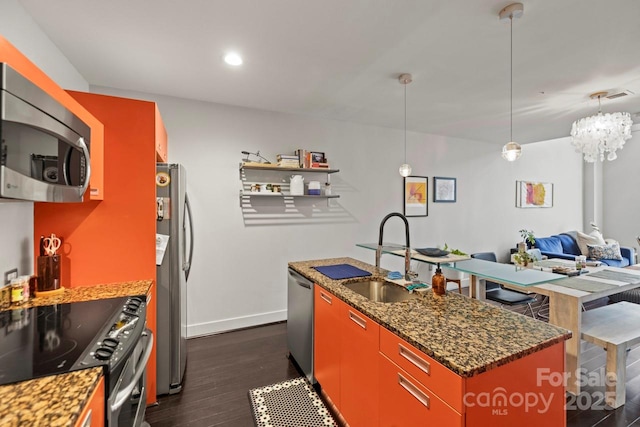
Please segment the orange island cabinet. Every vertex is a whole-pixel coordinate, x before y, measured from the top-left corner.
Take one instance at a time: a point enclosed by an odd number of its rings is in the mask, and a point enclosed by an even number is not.
[[[78,204],[34,203],[34,232],[36,241],[43,235],[54,233],[63,239],[61,270],[62,287],[76,287],[151,279],[154,283],[148,308],[148,327],[156,334],[156,275],[155,252],[156,214],[156,161],[166,161],[167,134],[156,104],[151,102],[96,94],[68,91],[69,95],[83,106],[104,125],[104,201],[88,201]],[[148,404],[156,402],[156,353],[155,345],[148,363]]]
[[[565,390],[562,381],[539,381],[538,370],[560,376],[564,369],[564,343],[560,342],[474,376],[465,378],[457,374],[325,289],[314,285],[314,375],[331,406],[351,427],[405,427],[434,426],[461,427],[566,426],[565,403]],[[508,384],[510,394],[503,388]]]

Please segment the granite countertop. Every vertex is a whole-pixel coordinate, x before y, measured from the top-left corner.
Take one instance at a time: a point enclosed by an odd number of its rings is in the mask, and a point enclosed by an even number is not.
[[[18,307],[11,307],[0,310],[1,311],[16,309],[22,309],[37,306],[42,306],[84,301],[103,299],[126,296],[143,295],[147,294],[152,284],[152,280],[142,280],[138,281],[121,282],[109,284],[101,284],[92,286],[68,288],[59,294],[51,296],[32,298]]]
[[[443,296],[437,296],[430,290],[418,293],[418,298],[391,304],[373,302],[342,285],[346,282],[371,280],[371,277],[353,279],[333,280],[315,270],[314,266],[349,264],[372,273],[374,278],[384,278],[388,271],[352,258],[332,258],[288,263],[290,267],[380,324],[462,377],[470,377],[520,358],[570,338],[570,331],[501,308],[457,293],[448,292]]]
[[[72,372],[25,381],[0,387],[0,426],[74,426],[87,403],[102,374],[102,368],[96,367]]]
[[[86,369],[0,386],[0,426],[74,426],[104,371],[101,367]],[[142,280],[67,289],[60,295],[43,298],[39,297],[31,299],[17,309],[24,309],[29,307],[95,300],[124,296],[146,295],[151,287],[153,280]]]

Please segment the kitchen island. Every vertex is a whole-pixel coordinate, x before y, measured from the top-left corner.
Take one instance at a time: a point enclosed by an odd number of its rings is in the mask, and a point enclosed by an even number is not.
[[[383,368],[393,361],[394,355],[387,355],[397,347],[409,349],[429,362],[425,381],[435,381],[436,375],[442,375],[441,382],[424,387],[411,385],[414,396],[419,388],[434,394],[424,400],[434,414],[438,405],[453,415],[438,419],[455,420],[453,425],[480,425],[478,419],[496,425],[511,425],[519,412],[533,423],[538,423],[543,419],[537,409],[530,408],[534,414],[524,414],[523,407],[516,407],[518,402],[492,408],[483,407],[468,394],[478,389],[477,398],[483,393],[491,400],[501,397],[507,401],[515,396],[525,399],[526,393],[546,394],[549,398],[548,415],[555,425],[564,425],[564,386],[561,381],[555,385],[549,378],[564,371],[564,341],[571,337],[570,331],[455,293],[448,293],[440,298],[429,290],[405,301],[393,303],[374,302],[343,285],[350,282],[385,278],[387,271],[352,258],[335,258],[289,263],[289,267],[316,283],[316,308],[316,357],[316,370],[322,371],[316,378],[326,393],[322,372],[332,372],[332,367],[318,366],[318,362],[324,363],[324,352],[340,353],[337,363],[343,363],[343,372],[352,372],[357,365],[348,365],[349,356],[343,350],[353,353],[359,348],[350,345],[356,338],[348,332],[349,322],[333,325],[334,341],[318,341],[318,333],[325,334],[324,325],[318,323],[318,304],[335,296],[343,303],[348,317],[360,324],[360,329],[380,330],[367,338],[382,360],[371,365],[363,364],[369,372],[361,381],[369,381],[367,390],[380,388],[380,395],[374,393],[368,401],[379,401],[380,405],[369,405],[368,412],[376,415],[384,426],[386,399],[382,394],[388,392],[387,383],[382,378]],[[372,276],[355,279],[332,280],[312,267],[336,264],[349,264],[372,273]],[[329,397],[351,425],[359,425],[346,412],[350,390],[342,378]],[[380,369],[379,382],[370,380],[373,369]],[[410,372],[403,377],[414,379],[421,373]],[[521,425],[528,425],[524,419],[518,419]],[[371,352],[369,359],[373,360],[376,356]],[[341,395],[338,390],[348,391]]]
[[[0,425],[5,426],[37,425],[48,426],[73,426],[82,420],[83,410],[93,402],[96,393],[102,397],[102,407],[104,407],[104,390],[97,390],[104,387],[102,381],[103,369],[98,367],[43,377],[0,386]],[[19,321],[23,321],[22,316],[14,315],[30,307],[44,306],[128,296],[147,295],[151,288],[153,282],[149,280],[135,281],[66,289],[60,294],[44,298],[40,297],[31,299],[20,307],[0,310],[0,315],[9,322],[8,327]],[[103,425],[95,413],[93,418],[95,425]]]

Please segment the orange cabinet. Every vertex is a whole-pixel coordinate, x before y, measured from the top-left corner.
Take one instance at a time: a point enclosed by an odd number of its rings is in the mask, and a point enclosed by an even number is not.
[[[379,376],[379,387],[381,391],[379,398],[379,427],[403,427],[436,426],[458,427],[462,426],[463,416],[457,412],[443,401],[434,393],[384,355],[380,353]]]
[[[558,380],[564,371],[564,342],[557,343],[471,377],[462,377],[316,284],[314,307],[314,338],[315,376],[322,388],[330,397],[348,424],[353,427],[366,426],[395,427],[434,426],[480,427],[487,426],[566,426],[564,385]]]
[[[168,162],[168,140],[167,133],[165,128],[159,111],[156,104],[155,109],[155,124],[156,128],[155,133],[155,139],[156,161],[159,162],[164,163]]]
[[[438,420],[451,416],[450,423],[439,421],[428,425],[499,426],[531,426],[542,425],[564,426],[566,422],[564,407],[564,387],[558,379],[564,371],[564,343],[562,342],[469,378],[459,376],[388,330],[381,328],[380,337],[381,357],[390,361],[397,367],[398,373],[388,370],[381,370],[381,390],[395,382],[400,397],[401,388],[415,391],[414,396],[426,393],[432,403],[431,410],[426,411],[415,404],[405,403],[418,418],[408,419],[406,413],[401,419],[407,422],[392,421],[394,414],[381,415],[381,420],[388,419],[390,423],[381,423],[380,426],[423,426],[423,416],[432,421],[436,412]],[[410,376],[400,381],[398,374],[404,371]],[[455,414],[460,414],[459,420]]]
[[[88,402],[85,406],[78,420],[75,424],[75,427],[102,427],[106,425],[105,418],[106,420],[105,407],[105,390],[104,377],[101,377],[98,383],[94,389]]]
[[[379,325],[375,322],[349,305],[343,303],[340,312],[341,343],[340,364],[340,411],[351,427],[367,427],[378,424],[378,396],[379,386],[378,382],[379,340]]]
[[[458,412],[463,412],[462,401],[460,397],[463,393],[463,379],[458,375],[397,336],[385,328],[380,328],[380,352],[385,355],[397,365],[403,369],[431,390],[438,390],[438,395]]]
[[[335,406],[340,410],[340,324],[340,307],[345,304],[335,296],[315,284],[314,287],[314,375],[324,391],[330,398]]]
[[[108,189],[104,201],[72,204],[34,203],[34,237],[37,242],[40,236],[54,233],[63,239],[61,250],[61,281],[63,287],[76,287],[141,280],[156,280],[155,245],[156,225],[156,141],[160,138],[166,138],[166,133],[158,130],[164,128],[157,113],[157,105],[152,102],[88,93],[69,91],[70,95],[97,117],[105,125],[105,184]],[[148,365],[148,404],[156,401],[155,347]],[[153,285],[147,312],[147,321],[150,329],[156,334],[156,289]]]
[[[466,426],[485,426],[508,427],[516,425],[520,427],[566,426],[565,397],[565,388],[563,383],[565,351],[564,341],[478,375],[465,379],[465,394],[462,398],[465,406]]]
[[[84,200],[104,200],[104,128],[102,123],[41,70],[10,43],[0,35],[0,62],[8,63],[14,69],[42,89],[72,112],[91,128],[90,147],[90,155],[91,173],[89,189],[85,194]]]

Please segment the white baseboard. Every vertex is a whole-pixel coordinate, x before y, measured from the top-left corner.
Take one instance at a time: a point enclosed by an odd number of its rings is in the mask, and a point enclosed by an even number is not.
[[[188,338],[210,335],[229,331],[239,329],[271,323],[283,321],[287,319],[287,310],[281,310],[272,312],[262,313],[254,315],[225,319],[204,323],[187,325],[187,334]]]

